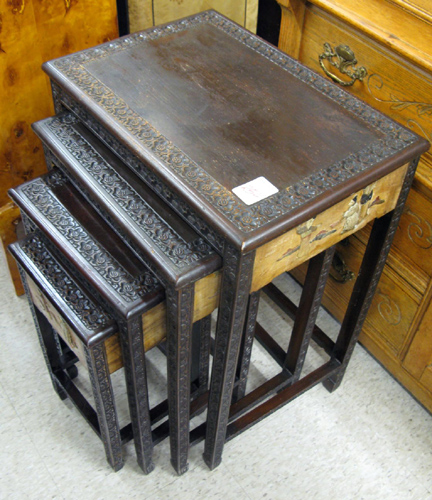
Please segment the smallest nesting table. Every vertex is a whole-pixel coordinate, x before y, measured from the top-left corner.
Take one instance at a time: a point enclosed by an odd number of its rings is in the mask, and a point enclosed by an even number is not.
[[[138,175],[223,255],[223,274],[206,429],[205,460],[211,469],[220,464],[229,418],[228,437],[233,436],[321,380],[331,391],[339,385],[360,331],[387,256],[420,155],[428,149],[428,143],[219,14],[209,11],[174,23],[139,33],[45,64],[44,69],[52,79],[57,111],[67,107],[110,147]],[[243,370],[247,370],[248,357],[255,321],[259,290],[280,274],[313,257],[312,264],[283,368],[292,374],[281,393],[239,418],[235,417],[254,405],[250,394],[231,407],[233,387],[246,313],[248,320],[242,348]],[[330,360],[305,378],[298,380],[331,260],[332,246],[376,218],[347,313],[336,342],[329,344]],[[270,383],[261,389],[257,402],[275,391],[275,384]]]

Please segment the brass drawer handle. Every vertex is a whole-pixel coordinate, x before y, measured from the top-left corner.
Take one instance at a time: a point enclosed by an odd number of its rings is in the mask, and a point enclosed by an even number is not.
[[[354,69],[354,67],[357,63],[354,53],[347,45],[339,45],[333,50],[330,44],[326,42],[324,45],[324,52],[319,57],[319,62],[321,67],[327,76],[337,83],[343,86],[352,86],[356,80],[362,81],[367,74],[366,68],[362,66]],[[339,70],[343,74],[348,76],[352,79],[349,81],[345,81],[329,71],[324,64],[324,60],[328,60],[331,65]],[[336,61],[332,60],[337,57]]]
[[[349,269],[340,254],[336,251],[333,258],[332,264],[332,268],[330,271],[330,277],[335,281],[343,284],[354,279],[355,273]]]

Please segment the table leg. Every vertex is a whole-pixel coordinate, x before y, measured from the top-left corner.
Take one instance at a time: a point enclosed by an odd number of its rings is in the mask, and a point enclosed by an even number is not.
[[[227,243],[223,258],[223,270],[218,320],[216,330],[213,364],[208,408],[204,460],[211,470],[220,464],[223,450],[237,364],[238,356],[251,283],[255,253],[244,255]]]
[[[307,350],[311,339],[325,286],[331,265],[335,249],[334,246],[314,257],[309,262],[308,269],[305,282],[295,320],[283,368],[289,371],[292,375],[291,384],[299,379],[305,359]]]
[[[102,344],[89,349],[85,347],[85,355],[93,392],[98,420],[101,439],[105,449],[107,460],[111,467],[116,471],[120,470],[123,466],[122,445],[118,420],[115,405],[114,395],[107,363],[105,346]]]
[[[180,290],[176,290],[168,286],[166,290],[167,314],[167,353],[168,375],[168,398],[171,456],[171,463],[178,474],[184,474],[188,469],[189,433],[189,415],[190,401],[192,334],[194,298],[194,284],[187,286]]]
[[[49,323],[41,312],[34,306],[26,278],[26,274],[19,264],[18,268],[23,286],[30,309],[33,319],[41,349],[55,392],[57,393],[61,400],[65,400],[67,398],[67,394],[58,382],[54,373],[57,367],[61,369],[61,352],[55,338],[56,334]]]
[[[126,320],[117,317],[117,322],[119,329],[126,381],[130,414],[138,463],[142,470],[147,474],[155,468],[152,459],[153,443],[151,430],[145,357],[141,316]]]
[[[197,382],[198,389],[194,393],[193,397],[195,398],[208,391],[209,373],[210,347],[211,341],[211,317],[210,315],[193,324],[193,345],[197,345],[196,362],[195,359],[195,353],[193,349],[192,368],[192,376],[191,378]],[[195,362],[198,366],[194,366]]]
[[[260,291],[251,293],[249,298],[246,318],[244,327],[244,331],[240,349],[239,361],[237,368],[237,373],[238,385],[234,388],[233,395],[233,403],[244,397],[246,390],[247,378],[249,369],[253,343],[260,296]]]
[[[418,159],[410,163],[395,209],[382,217],[375,220],[364,256],[342,325],[332,353],[332,358],[341,363],[340,368],[329,379],[324,382],[324,386],[331,392],[339,387],[361,330],[380,278],[388,254],[413,180]]]

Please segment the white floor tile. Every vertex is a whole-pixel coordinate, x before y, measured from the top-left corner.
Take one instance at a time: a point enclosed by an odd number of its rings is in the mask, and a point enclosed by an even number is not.
[[[258,499],[293,500],[432,500],[432,417],[361,348],[357,347],[342,386],[331,395],[321,386],[316,387],[227,444],[221,466],[211,473],[202,460],[203,442],[192,449],[190,455],[190,471],[178,478],[169,463],[169,443],[165,441],[154,449],[156,470],[148,476],[143,475],[136,463],[133,442],[124,447],[126,463],[121,471],[113,473],[107,464],[102,444],[69,401],[63,403],[53,391],[25,299],[15,297],[4,267],[0,271],[0,285],[4,299],[0,307],[0,498],[14,499],[117,500],[201,499],[242,500]],[[275,365],[259,345],[254,345],[249,390],[277,372]],[[160,353],[153,351],[150,357],[148,374],[152,387],[152,405],[165,397],[165,370]],[[260,319],[287,345],[287,318],[264,299],[260,309]],[[113,376],[122,423],[128,419],[123,373],[119,372]],[[306,360],[306,369],[310,371],[322,358],[321,352],[317,349],[311,351]],[[337,330],[337,324],[325,314],[319,317],[326,328]],[[80,369],[80,387],[89,394],[90,388]],[[280,281],[298,293],[296,287]]]

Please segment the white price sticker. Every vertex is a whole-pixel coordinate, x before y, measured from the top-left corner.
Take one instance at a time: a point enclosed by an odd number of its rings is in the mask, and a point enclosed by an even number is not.
[[[233,189],[233,193],[239,198],[247,205],[251,205],[260,201],[278,192],[278,189],[265,178],[261,176],[255,179]]]

